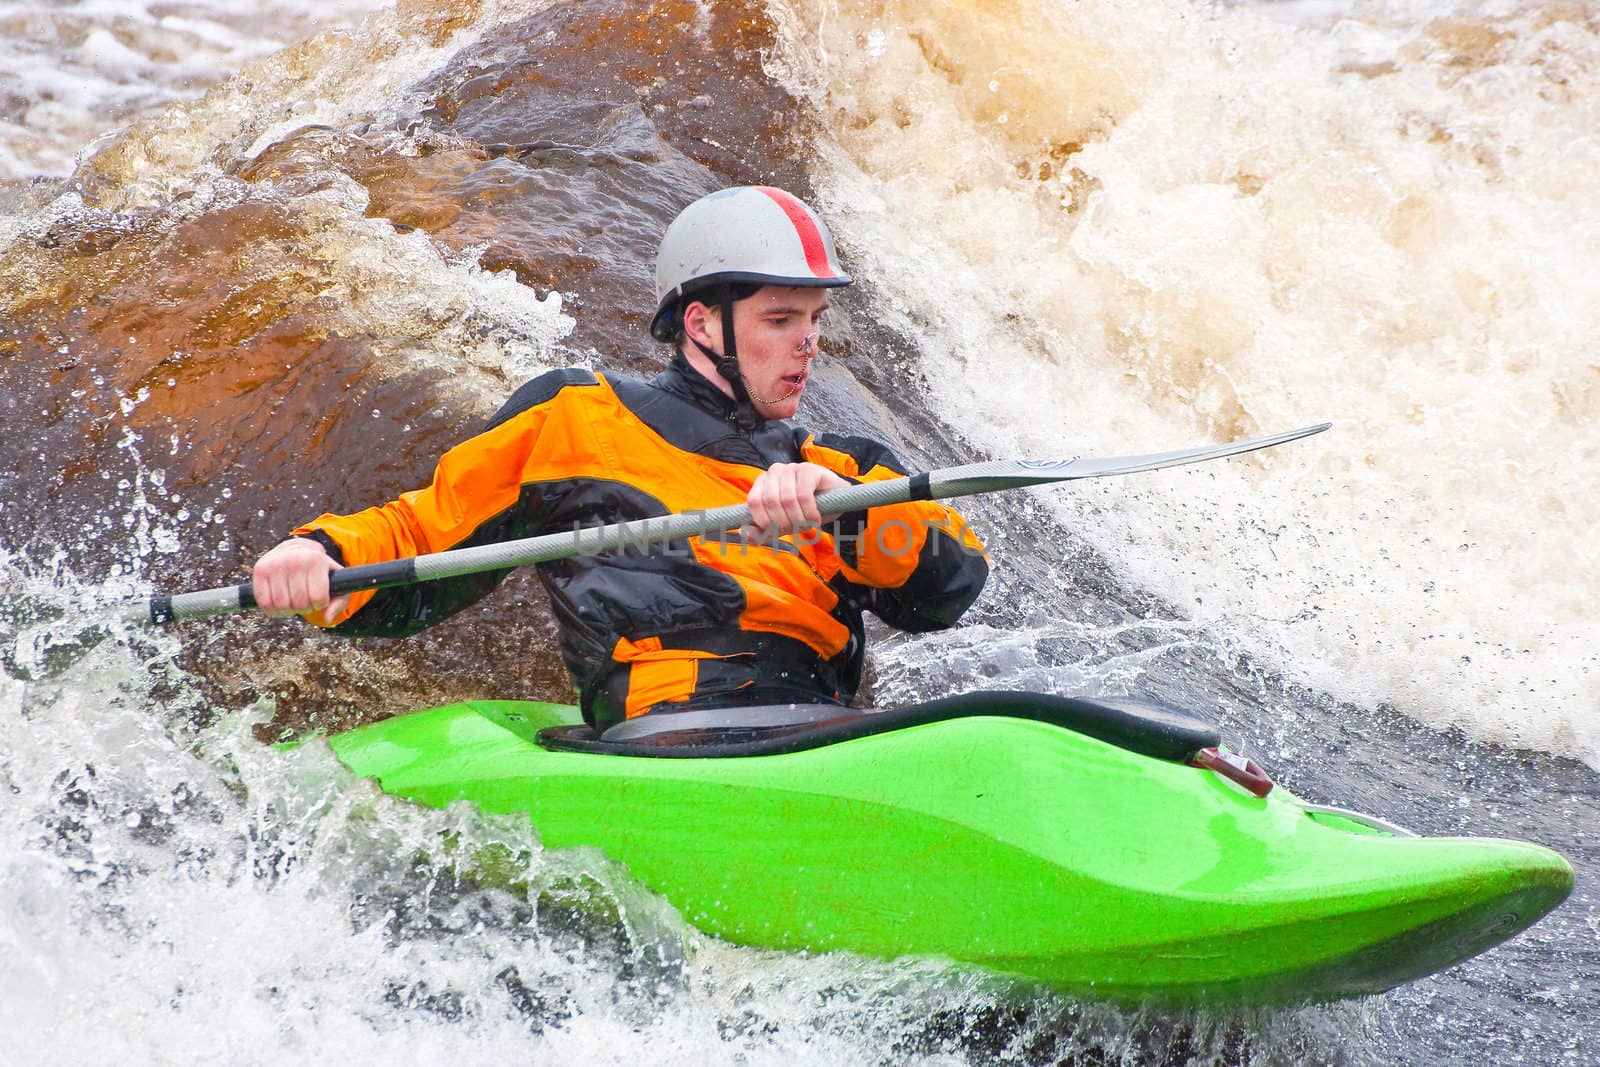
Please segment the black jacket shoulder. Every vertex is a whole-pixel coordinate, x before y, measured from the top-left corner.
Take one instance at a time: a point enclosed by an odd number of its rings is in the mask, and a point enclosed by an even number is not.
[[[598,378],[594,373],[582,368],[566,368],[549,371],[529,381],[516,390],[484,427],[485,432],[503,424],[524,411],[548,402],[564,389],[571,386],[593,386],[598,384]]]
[[[858,468],[863,474],[877,466],[881,466],[900,475],[909,473],[900,459],[886,446],[870,438],[832,433],[818,433],[813,436],[813,441],[818,446],[847,454],[856,460]]]

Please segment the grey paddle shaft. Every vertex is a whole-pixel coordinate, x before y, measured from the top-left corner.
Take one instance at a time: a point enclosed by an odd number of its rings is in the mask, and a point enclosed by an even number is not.
[[[579,529],[338,570],[329,577],[333,595],[453,577],[633,547],[661,546],[684,538],[739,529],[752,521],[749,506],[742,504],[583,529]],[[1070,459],[1053,461],[1003,460],[980,463],[826,491],[816,496],[823,514],[843,514],[911,500],[944,499],[999,490],[1087,478],[1126,474],[1226,457],[1291,441],[1324,431],[1332,424],[1323,423],[1280,434],[1241,442],[1131,457]],[[154,598],[127,606],[128,621],[158,623],[236,612],[256,606],[250,583]]]

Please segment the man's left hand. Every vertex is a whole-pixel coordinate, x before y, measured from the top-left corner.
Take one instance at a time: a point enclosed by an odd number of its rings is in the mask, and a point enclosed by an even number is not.
[[[847,487],[851,483],[827,468],[811,463],[779,464],[773,466],[759,476],[753,485],[747,500],[752,516],[751,532],[757,537],[789,535],[807,526],[816,526],[835,517],[821,514],[816,501],[818,492]]]

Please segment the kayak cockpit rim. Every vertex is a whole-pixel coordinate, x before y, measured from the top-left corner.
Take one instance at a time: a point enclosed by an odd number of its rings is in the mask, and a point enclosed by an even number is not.
[[[550,750],[668,758],[716,758],[784,754],[951,719],[984,716],[1019,718],[1070,729],[1145,756],[1185,763],[1198,752],[1221,743],[1217,727],[1194,715],[1153,701],[1132,697],[1071,697],[1012,691],[977,691],[893,709],[860,709],[820,703],[777,704],[656,711],[618,724],[598,735],[587,725],[550,727],[538,732],[538,744]]]

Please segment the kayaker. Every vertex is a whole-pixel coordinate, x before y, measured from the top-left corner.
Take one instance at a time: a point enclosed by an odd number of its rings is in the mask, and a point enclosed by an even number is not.
[[[977,597],[988,575],[982,548],[957,511],[933,501],[891,505],[842,516],[822,516],[815,501],[820,491],[907,473],[886,446],[861,437],[808,433],[790,424],[808,382],[830,289],[848,284],[827,229],[812,209],[787,191],[743,186],[710,194],[687,207],[668,228],[657,255],[657,306],[650,333],[673,348],[669,366],[651,382],[618,379],[581,369],[552,370],[521,386],[482,432],[442,456],[431,485],[355,515],[320,515],[260,558],[252,575],[257,604],[270,614],[300,614],[340,635],[395,637],[413,633],[481,599],[506,575],[501,571],[329,599],[328,575],[340,567],[748,501],[754,525],[740,534],[548,562],[536,567],[559,623],[561,648],[586,718],[599,729],[657,708],[853,701],[863,665],[864,610],[905,631],[950,627]]]

